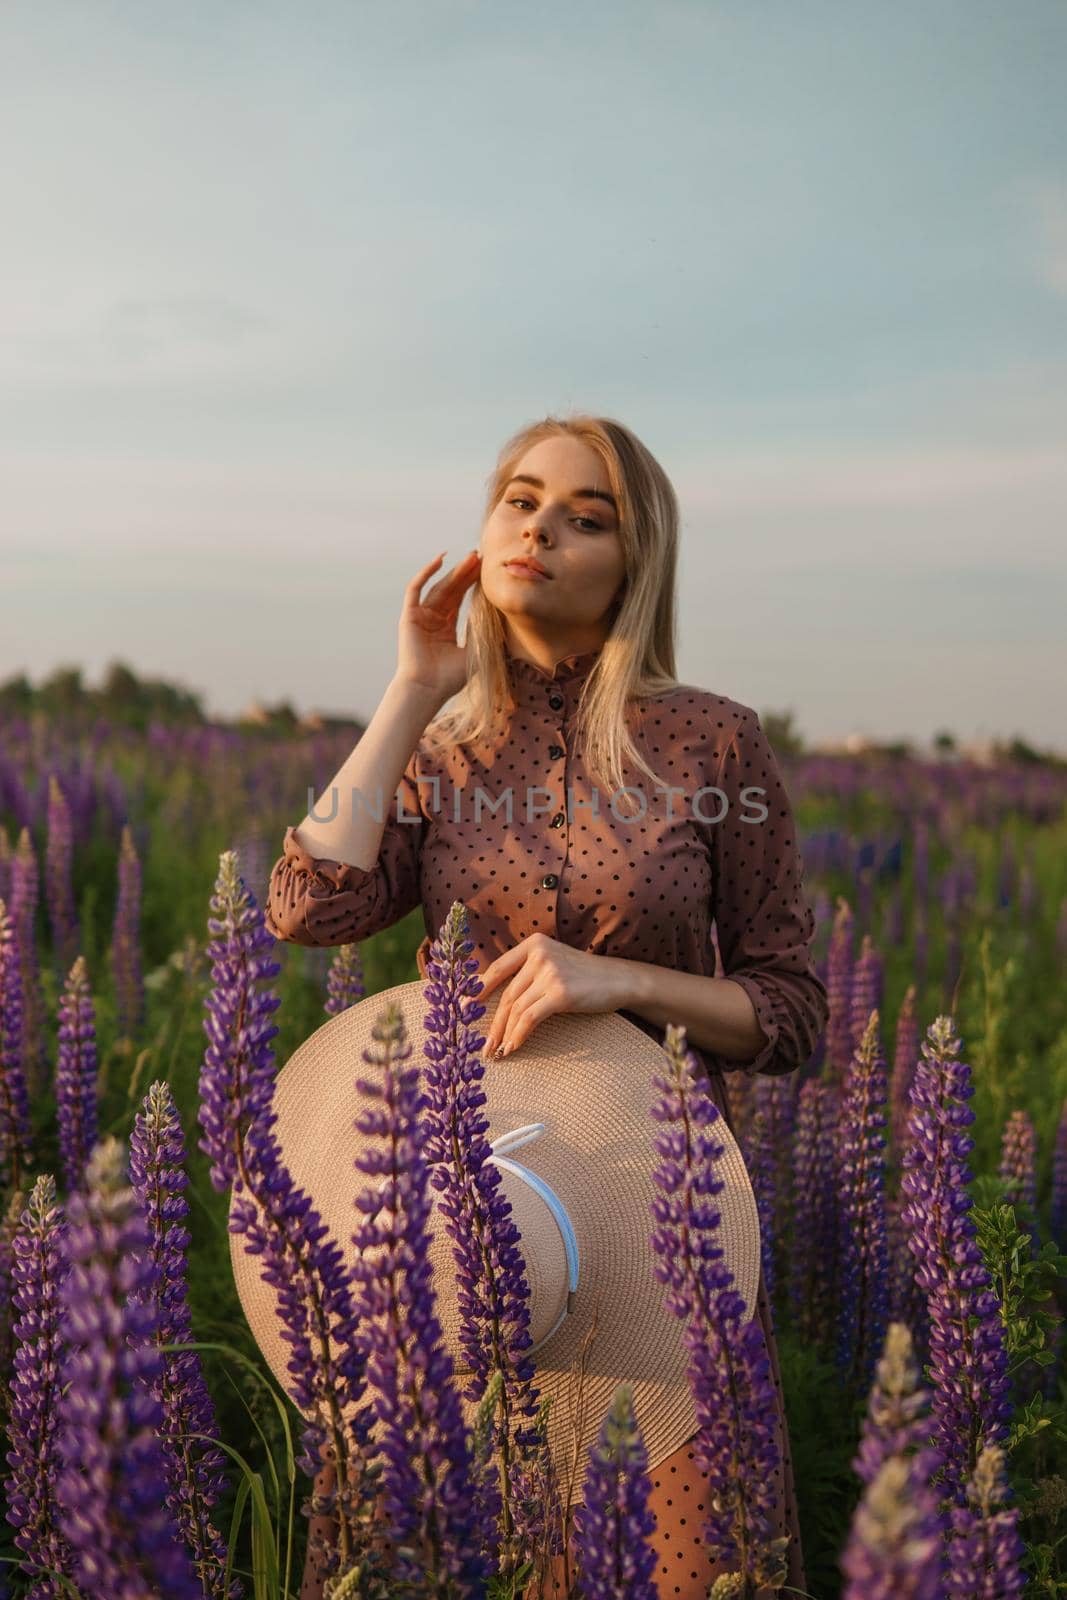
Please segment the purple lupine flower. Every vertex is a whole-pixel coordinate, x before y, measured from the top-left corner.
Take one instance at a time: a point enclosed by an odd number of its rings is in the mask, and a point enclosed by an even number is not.
[[[61,1354],[58,1299],[64,1266],[59,1239],[65,1224],[55,1201],[55,1178],[46,1174],[37,1178],[13,1241],[13,1304],[19,1314],[12,1331],[18,1343],[14,1355],[8,1430],[10,1446],[5,1459],[12,1470],[7,1486],[6,1520],[15,1527],[14,1544],[29,1558],[20,1563],[22,1571],[36,1579],[32,1592],[37,1600],[56,1600],[64,1592],[59,1580],[44,1573],[46,1567],[73,1579],[73,1554],[60,1529],[53,1482],[61,1464],[57,1444],[58,1373]]]
[[[86,1173],[87,1191],[73,1190],[68,1199],[69,1224],[62,1234],[62,1257],[67,1269],[60,1289],[62,1358],[59,1370],[58,1451],[62,1464],[54,1482],[59,1528],[72,1550],[74,1582],[87,1593],[115,1600],[144,1600],[146,1594],[160,1592],[177,1600],[204,1600],[191,1561],[166,1500],[167,1486],[161,1408],[153,1393],[161,1360],[156,1344],[147,1226],[125,1177],[123,1145],[110,1135],[93,1150]]]
[[[356,1118],[357,1130],[374,1141],[356,1159],[357,1169],[382,1181],[358,1194],[354,1203],[364,1218],[352,1237],[361,1254],[352,1268],[358,1287],[356,1299],[382,1433],[384,1508],[396,1552],[393,1576],[402,1583],[428,1576],[433,1596],[484,1595],[491,1569],[482,1552],[482,1533],[470,1514],[475,1478],[472,1453],[450,1357],[435,1308],[429,1226],[431,1206],[422,1122],[418,1064],[402,1065],[412,1054],[401,1011],[394,1003],[384,1009],[371,1031],[381,1053],[364,1050],[363,1060],[382,1069],[380,1078],[356,1078],[358,1092],[376,1102]]]
[[[358,1337],[351,1278],[338,1243],[326,1237],[321,1218],[282,1161],[276,1136],[273,1097],[275,1066],[271,1041],[278,1029],[268,1020],[280,1002],[267,986],[281,968],[270,956],[276,942],[238,871],[233,851],[222,853],[209,925],[213,985],[206,1002],[205,1030],[210,1040],[200,1072],[198,1120],[205,1133],[198,1146],[209,1158],[212,1185],[219,1191],[234,1187],[228,1231],[245,1234],[247,1252],[264,1256],[263,1278],[277,1290],[277,1311],[291,1347],[289,1393],[306,1417],[298,1463],[310,1476],[319,1471],[327,1438],[333,1449],[335,1480],[314,1509],[337,1516],[337,1539],[316,1545],[324,1573],[347,1569],[360,1551],[368,1574],[377,1554],[364,1550],[365,1506],[374,1500],[373,1417],[370,1405],[360,1405],[365,1389],[365,1358]],[[350,1419],[342,1410],[350,1402],[355,1408]]]
[[[912,982],[906,989],[896,1020],[893,1064],[890,1081],[890,1119],[891,1153],[894,1167],[899,1168],[900,1153],[905,1144],[910,1103],[910,1092],[920,1048],[920,1028],[916,1005],[916,986]]]
[[[57,777],[53,772],[49,778],[45,864],[46,900],[52,937],[54,958],[60,974],[66,973],[75,959],[80,938],[77,915],[75,908],[73,878],[74,840],[70,807]]]
[[[934,1441],[945,1455],[945,1490],[961,1505],[982,1444],[1004,1441],[1011,1416],[1005,1340],[1000,1305],[978,1246],[968,1187],[972,1177],[966,1159],[974,1141],[962,1131],[974,1121],[974,1110],[966,1103],[975,1092],[970,1067],[959,1059],[960,1044],[951,1017],[941,1015],[929,1027],[913,1082],[907,1146],[903,1153],[901,1187],[908,1201],[900,1216],[909,1231],[908,1242],[917,1262],[916,1280],[927,1295],[930,1323],[930,1374],[934,1392]]]
[[[879,1355],[863,1421],[858,1449],[850,1464],[863,1483],[871,1485],[885,1460],[894,1455],[904,1456],[921,1449],[927,1450],[930,1475],[940,1461],[939,1453],[929,1443],[930,1423],[929,1419],[930,1391],[920,1384],[920,1370],[910,1327],[901,1322],[892,1320],[888,1325],[883,1350]]]
[[[755,1195],[760,1225],[761,1254],[766,1292],[772,1309],[777,1298],[779,1260],[784,1254],[785,1229],[791,1210],[790,1154],[793,1147],[796,1094],[799,1080],[795,1073],[771,1076],[759,1075],[753,1091],[751,1116],[746,1127],[743,1151]]]
[[[118,867],[118,888],[111,947],[111,964],[116,996],[118,1028],[122,1035],[132,1037],[144,1021],[144,993],[140,954],[141,868],[129,824],[123,826]]]
[[[999,1175],[1006,1185],[1005,1201],[1026,1208],[1026,1221],[1033,1248],[1037,1248],[1037,1225],[1036,1221],[1037,1191],[1036,1161],[1037,1157],[1037,1135],[1031,1118],[1025,1110],[1017,1109],[1011,1113],[1003,1131]]]
[[[835,1084],[812,1078],[803,1082],[799,1091],[796,1134],[793,1146],[793,1193],[803,1199],[795,1209],[790,1272],[790,1307],[792,1324],[805,1341],[818,1344],[828,1351],[832,1340],[831,1309],[834,1302],[837,1227],[837,1199],[834,1169],[839,1090]]]
[[[559,1496],[535,1420],[538,1409],[535,1364],[521,1353],[531,1344],[529,1290],[519,1236],[488,1141],[488,1119],[480,1109],[487,1099],[481,1087],[486,1067],[479,1051],[486,1041],[475,1025],[486,1009],[476,998],[482,989],[464,907],[458,900],[452,906],[427,956],[424,1136],[431,1183],[439,1192],[438,1207],[448,1223],[456,1267],[460,1343],[470,1377],[463,1397],[480,1401],[495,1370],[502,1373],[500,1444],[502,1462],[499,1506],[502,1525],[500,1568],[512,1571],[543,1533],[543,1505]],[[548,1518],[553,1537],[558,1530],[554,1517]],[[499,1364],[498,1350],[508,1355],[502,1369]]]
[[[79,954],[72,967],[59,1004],[58,1043],[55,1082],[59,1147],[65,1183],[68,1190],[82,1186],[89,1158],[98,1138],[98,1058],[94,1009],[85,957]]]
[[[620,1383],[590,1454],[584,1482],[583,1503],[575,1512],[576,1548],[583,1600],[658,1600],[659,1591],[655,1576],[656,1552],[649,1540],[657,1521],[649,1503],[649,1482],[646,1450],[635,1411],[632,1384]]]
[[[774,1537],[774,1481],[780,1465],[773,1424],[776,1399],[763,1327],[741,1296],[715,1242],[722,1215],[711,1198],[724,1187],[715,1169],[724,1147],[715,1137],[714,1126],[721,1115],[685,1042],[685,1030],[672,1024],[665,1033],[666,1068],[652,1080],[663,1093],[650,1110],[653,1119],[666,1125],[653,1139],[658,1161],[652,1180],[661,1191],[650,1204],[655,1276],[669,1288],[664,1303],[688,1324],[682,1337],[690,1356],[687,1375],[694,1398],[699,1430],[694,1439],[694,1458],[709,1481],[710,1512],[702,1528],[713,1560],[737,1563],[742,1584],[784,1583],[787,1540]]]
[[[23,1172],[33,1161],[32,1122],[23,1059],[23,999],[18,940],[14,923],[4,902],[0,900],[0,1176],[5,1186],[18,1190],[21,1186]]]
[[[153,1082],[137,1115],[130,1141],[130,1180],[149,1231],[149,1254],[157,1271],[151,1288],[158,1345],[163,1359],[154,1391],[162,1409],[163,1429],[170,1447],[165,1456],[169,1487],[167,1504],[193,1557],[204,1596],[238,1600],[244,1590],[235,1578],[227,1591],[224,1581],[227,1556],[226,1542],[211,1521],[210,1512],[226,1488],[223,1453],[205,1440],[220,1436],[213,1404],[203,1373],[199,1351],[165,1351],[162,1346],[193,1341],[186,1277],[189,1233],[183,1221],[190,1209],[182,1191],[188,1186],[183,1129],[166,1082]]]
[[[207,998],[204,1025],[209,1041],[200,1073],[198,1120],[204,1132],[197,1145],[211,1160],[211,1183],[219,1193],[233,1186],[238,1175],[242,1132],[271,1105],[276,1071],[271,1041],[279,1030],[269,1019],[281,1001],[267,986],[282,969],[271,955],[276,941],[266,931],[261,913],[238,874],[234,853],[223,852],[207,925],[214,937],[208,948],[214,986]]]
[[[324,1008],[328,1014],[335,1015],[347,1009],[367,995],[360,948],[357,942],[340,945],[331,962],[326,977],[327,997]]]
[[[854,918],[847,901],[839,896],[829,948],[826,983],[828,995],[829,1014],[826,1032],[828,1065],[831,1081],[840,1082],[847,1070],[852,1052],[850,1003],[853,965],[852,946]]]
[[[1067,1252],[1067,1096],[1061,1106],[1055,1139],[1052,1167],[1052,1188],[1050,1212],[1050,1235],[1061,1253]]]
[[[840,1566],[847,1581],[842,1590],[842,1600],[943,1600],[943,1522],[937,1507],[937,1498],[925,1479],[923,1456],[919,1454],[911,1457],[888,1456],[856,1507]]]
[[[45,1006],[41,986],[36,937],[36,923],[39,887],[38,865],[29,828],[23,826],[11,866],[11,892],[10,911],[17,931],[23,996],[23,1057],[28,1091],[33,1098],[43,1090],[45,1073],[44,1044]]]
[[[852,1051],[858,1048],[863,1038],[872,1011],[880,1010],[882,1001],[883,977],[882,961],[870,935],[864,934],[859,955],[853,970],[849,1004],[850,1040]]]
[[[21,1188],[9,1191],[5,1210],[0,1217],[0,1372],[10,1373],[14,1359],[15,1341],[13,1313],[16,1257],[15,1240],[26,1199],[25,1191]]]
[[[866,1488],[854,1516],[840,1567],[849,1581],[843,1593],[851,1600],[896,1600],[900,1596],[921,1600],[939,1600],[943,1593],[943,1524],[932,1480],[942,1461],[939,1452],[928,1443],[929,1391],[921,1387],[910,1330],[904,1323],[890,1322],[869,1395],[858,1452],[850,1463]]]
[[[1019,1507],[1006,1505],[1012,1495],[1005,1468],[1005,1451],[1000,1444],[986,1443],[981,1449],[967,1488],[967,1505],[950,1507],[952,1532],[947,1549],[946,1594],[953,1600],[1016,1600],[1024,1594],[1027,1574],[1023,1565],[1026,1548],[1018,1529]]]
[[[839,1116],[836,1169],[838,1190],[839,1244],[836,1360],[848,1386],[866,1389],[870,1384],[878,1356],[884,1344],[889,1312],[889,1269],[885,1182],[885,1112],[888,1090],[886,1069],[879,1036],[879,1013],[871,1011],[861,1042],[854,1052],[843,1087]]]
[[[915,1281],[916,1262],[908,1243],[909,1231],[900,1214],[907,1202],[906,1196],[899,1194],[887,1198],[886,1206],[889,1261],[889,1311],[891,1319],[905,1324],[910,1331],[914,1353],[920,1367],[925,1366],[929,1352],[929,1311],[925,1293]]]

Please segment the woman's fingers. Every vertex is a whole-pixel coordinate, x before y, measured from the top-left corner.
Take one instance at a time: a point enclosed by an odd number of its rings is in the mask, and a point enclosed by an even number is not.
[[[477,551],[473,551],[446,573],[441,575],[425,597],[421,596],[421,588],[441,559],[440,555],[418,572],[407,586],[407,595],[417,604],[437,606],[444,597],[456,594],[461,602],[463,593],[476,580],[480,566],[480,557]]]

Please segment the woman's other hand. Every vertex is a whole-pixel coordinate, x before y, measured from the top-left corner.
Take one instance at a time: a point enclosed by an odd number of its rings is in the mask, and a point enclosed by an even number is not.
[[[456,639],[456,623],[465,592],[480,578],[481,558],[475,549],[435,583],[423,598],[421,589],[442,559],[440,555],[415,574],[406,588],[398,632],[398,657],[395,678],[431,691],[442,704],[462,688],[467,678],[466,648]]]
[[[518,1048],[545,1017],[558,1013],[607,1013],[627,1006],[630,995],[627,963],[611,957],[575,948],[538,932],[526,938],[491,962],[481,975],[483,989],[477,997],[479,1003],[502,982],[509,980],[499,1000],[482,1055],[488,1059],[502,1043],[506,1055]]]

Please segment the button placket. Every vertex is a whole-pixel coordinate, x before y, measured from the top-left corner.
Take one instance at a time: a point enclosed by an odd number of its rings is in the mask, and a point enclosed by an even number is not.
[[[564,709],[564,698],[557,688],[550,688],[548,695],[548,704],[551,710],[559,712]],[[555,871],[544,874],[541,880],[541,887],[548,890],[557,890],[560,880],[560,874]],[[566,750],[563,744],[553,741],[548,748],[549,759],[555,761],[565,758]],[[564,811],[557,811],[548,825],[554,830],[559,830],[566,820]],[[564,836],[557,835],[564,855],[568,846]],[[559,739],[564,737],[562,730],[559,730]]]

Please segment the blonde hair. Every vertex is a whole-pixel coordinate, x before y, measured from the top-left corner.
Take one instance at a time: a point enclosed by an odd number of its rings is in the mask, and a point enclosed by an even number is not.
[[[583,441],[600,455],[619,513],[619,532],[626,570],[621,595],[612,603],[612,627],[581,690],[575,720],[594,779],[614,795],[624,786],[623,762],[629,762],[657,784],[662,782],[632,741],[623,716],[628,700],[664,694],[675,687],[675,597],[679,512],[674,488],[656,458],[628,428],[613,419],[579,413],[564,417],[550,415],[519,430],[504,444],[488,483],[485,520],[492,514],[524,454],[544,438],[566,434]],[[425,744],[436,750],[481,739],[497,726],[500,708],[509,705],[506,638],[502,616],[479,585],[474,588],[466,626],[467,681],[455,704],[440,714],[424,732]]]

